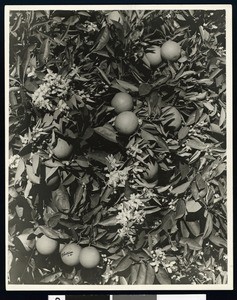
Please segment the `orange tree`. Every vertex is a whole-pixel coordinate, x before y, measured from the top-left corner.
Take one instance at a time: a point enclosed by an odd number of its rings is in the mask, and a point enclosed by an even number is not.
[[[10,13],[9,109],[9,253],[9,283],[92,284],[226,284],[227,278],[226,163],[225,118],[226,91],[225,86],[225,11],[123,11],[112,13],[118,17],[108,17],[105,11],[57,11],[15,11]],[[119,92],[130,94],[133,103],[129,105],[137,122],[135,130],[130,130],[129,118],[125,120],[129,134],[124,134],[116,130],[115,121],[118,115],[111,104],[112,98]],[[77,264],[63,264],[60,253],[64,246],[74,242],[83,248],[93,247],[96,257],[79,258],[81,251],[74,253]],[[45,249],[38,251],[35,245],[43,234],[58,245],[51,255],[46,242]],[[164,43],[172,48],[157,52],[159,64],[151,64],[146,56],[156,46],[161,48]],[[95,259],[94,269],[84,267],[90,259]]]

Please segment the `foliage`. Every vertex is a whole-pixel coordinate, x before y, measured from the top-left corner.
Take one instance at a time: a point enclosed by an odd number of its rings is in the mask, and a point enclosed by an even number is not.
[[[225,11],[168,11],[119,11],[124,22],[114,21],[107,22],[107,11],[12,11],[10,17],[10,52],[9,174],[9,283],[90,284],[227,284],[226,159],[226,95],[225,72]],[[32,245],[35,238],[43,233],[63,243],[78,242],[83,248],[91,244],[100,251],[102,258],[99,266],[93,271],[84,269],[79,265],[74,268],[66,267],[61,261],[59,252],[47,257],[40,255]],[[118,134],[114,126],[116,114],[111,106],[112,97],[120,91],[129,93],[133,98],[135,112],[139,120],[139,128],[133,135],[125,137]],[[175,62],[163,61],[158,67],[152,68],[144,60],[144,54],[151,45],[161,45],[169,39],[179,43],[182,49],[181,57]],[[179,129],[168,126],[176,117],[161,113],[168,106],[174,106],[181,115],[182,123]],[[158,166],[157,179],[150,181],[145,179],[146,166],[157,162]],[[53,152],[60,139],[65,142],[60,150],[63,159]],[[27,242],[23,244],[19,238],[23,234],[27,234]],[[66,155],[62,153],[66,143],[71,147]]]

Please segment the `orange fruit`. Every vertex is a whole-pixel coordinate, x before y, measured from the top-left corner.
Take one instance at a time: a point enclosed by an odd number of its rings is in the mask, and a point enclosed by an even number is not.
[[[86,247],[81,250],[79,260],[80,258],[80,263],[84,268],[88,268],[88,269],[96,267],[99,264],[100,260],[100,254],[98,250],[95,247],[89,246],[87,247]]]
[[[133,109],[133,102],[132,98],[128,93],[120,92],[116,94],[115,95],[111,102],[111,106],[114,107],[116,113],[120,113],[124,111],[129,111]]]
[[[152,46],[148,48],[146,53],[145,55],[150,64],[150,66],[155,66],[159,65],[162,61],[161,53],[161,49],[160,47],[156,45],[152,45]]]
[[[123,24],[123,20],[121,14],[117,11],[113,11],[109,13],[107,17],[107,21],[109,24],[113,24],[113,21],[119,22],[122,26]]]
[[[61,254],[61,258],[64,264],[68,265],[69,266],[76,266],[80,261],[79,259],[82,247],[75,243],[72,243],[67,245],[62,249]]]
[[[151,181],[156,178],[158,171],[158,164],[157,162],[151,163],[153,162],[149,162],[148,161],[147,166],[145,170],[145,173],[143,174],[143,178],[148,181]]]
[[[180,113],[175,107],[171,106],[167,106],[167,107],[162,108],[161,123],[162,121],[163,126],[167,126],[167,127],[172,129],[177,130],[180,128],[182,122],[182,118]]]
[[[65,140],[59,137],[58,137],[56,146],[52,149],[53,154],[59,159],[60,159],[64,160],[69,158],[71,155],[73,151],[73,145],[69,143]]]
[[[181,54],[181,48],[179,44],[173,41],[169,40],[162,45],[161,50],[161,55],[163,59],[170,61],[174,61],[178,60]]]
[[[37,238],[36,241],[36,248],[40,254],[45,255],[49,255],[53,253],[56,249],[58,245],[58,242],[55,240],[50,238],[45,235],[41,235],[43,236]]]
[[[133,134],[136,130],[138,126],[138,119],[134,112],[126,111],[124,112],[122,112],[116,117],[115,122],[115,126],[118,132],[125,135],[129,135]]]

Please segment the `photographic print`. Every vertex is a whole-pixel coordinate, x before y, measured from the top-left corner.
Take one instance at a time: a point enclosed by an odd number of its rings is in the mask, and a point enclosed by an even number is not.
[[[233,283],[232,224],[232,53],[231,38],[232,18],[230,5],[188,6],[134,6],[7,6],[5,11],[6,67],[6,197],[6,289],[108,290],[205,289],[231,289]]]

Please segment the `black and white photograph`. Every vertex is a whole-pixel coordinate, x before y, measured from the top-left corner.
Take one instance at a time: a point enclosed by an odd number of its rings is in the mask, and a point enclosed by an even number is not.
[[[162,290],[233,289],[232,148],[232,13],[230,5],[181,5],[13,6],[5,7],[5,19],[6,145],[6,290],[34,289],[43,290]]]

